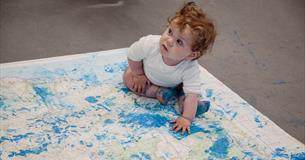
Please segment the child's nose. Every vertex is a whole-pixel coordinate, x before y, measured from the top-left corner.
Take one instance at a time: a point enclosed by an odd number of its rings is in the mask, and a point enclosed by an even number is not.
[[[173,42],[173,38],[171,38],[169,37],[167,41],[167,45],[171,47],[172,47],[174,43]]]

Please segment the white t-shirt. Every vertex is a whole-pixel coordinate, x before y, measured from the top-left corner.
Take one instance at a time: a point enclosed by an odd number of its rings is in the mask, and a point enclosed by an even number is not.
[[[153,84],[164,87],[174,87],[183,82],[183,87],[184,93],[190,93],[201,94],[201,82],[199,66],[198,62],[196,60],[192,61],[188,60],[185,60],[174,66],[169,66],[165,64],[162,58],[160,51],[159,41],[161,36],[159,35],[149,35],[142,38],[131,45],[128,51],[128,59],[135,61],[143,61],[144,71],[147,77]]]

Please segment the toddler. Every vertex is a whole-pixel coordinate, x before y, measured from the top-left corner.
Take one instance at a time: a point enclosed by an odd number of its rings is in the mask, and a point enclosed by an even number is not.
[[[168,27],[162,35],[149,35],[141,38],[136,42],[131,45],[128,51],[128,67],[123,76],[124,84],[133,92],[139,95],[158,99],[162,104],[166,104],[173,96],[178,96],[180,107],[181,116],[170,122],[174,124],[172,129],[176,131],[182,131],[182,135],[186,130],[190,135],[190,125],[196,114],[202,105],[199,99],[201,92],[201,83],[199,66],[197,59],[209,51],[212,47],[216,36],[216,32],[214,24],[198,6],[193,1],[185,4],[181,10],[173,17],[168,19]],[[173,88],[183,92],[177,95]],[[203,112],[207,111],[207,107]]]

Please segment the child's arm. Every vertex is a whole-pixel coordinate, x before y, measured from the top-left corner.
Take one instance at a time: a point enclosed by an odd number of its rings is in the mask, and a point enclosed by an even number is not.
[[[143,65],[143,61],[134,61],[130,59],[128,59],[128,64],[130,68],[131,72],[133,75],[133,81],[134,83],[132,88],[135,92],[144,93],[146,84],[150,84],[150,83],[146,76],[144,72]]]
[[[187,93],[184,102],[184,108],[182,116],[178,118],[171,122],[175,122],[175,125],[173,126],[173,130],[178,131],[182,129],[182,135],[187,130],[190,135],[190,125],[192,121],[195,117],[196,114],[199,97],[199,95],[197,94]]]
[[[143,61],[134,61],[128,58],[128,64],[133,74],[138,75],[143,75],[144,73],[143,65]]]

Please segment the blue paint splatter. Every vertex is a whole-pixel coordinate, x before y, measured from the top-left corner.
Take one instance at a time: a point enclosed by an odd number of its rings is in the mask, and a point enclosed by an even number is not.
[[[83,145],[84,145],[84,141],[82,140],[80,140],[80,144]]]
[[[158,128],[164,126],[168,123],[169,120],[165,117],[161,116],[157,114],[153,114],[143,113],[140,114],[132,113],[125,116],[124,114],[120,114],[120,118],[123,119],[119,122],[121,123],[128,124],[136,124],[141,126],[139,127],[152,128]]]
[[[51,92],[49,92],[47,88],[43,87],[42,87],[33,86],[33,88],[35,92],[41,99],[46,105],[50,96],[54,96],[53,95]]]
[[[213,94],[213,90],[211,89],[206,89],[206,97],[210,98],[210,96],[211,98]]]
[[[127,88],[129,87],[122,87],[120,90],[124,92],[126,95],[130,90]]]
[[[99,141],[105,140],[107,137],[107,135],[105,134],[95,134],[96,139]]]
[[[90,103],[94,103],[98,102],[98,99],[96,97],[92,96],[89,96],[85,98],[86,101]]]
[[[115,122],[111,119],[106,119],[104,122],[104,124],[108,125],[109,124],[113,124]]]
[[[80,79],[80,80],[84,81],[87,86],[97,84],[99,82],[97,78],[96,74],[92,73],[91,74],[87,74],[82,76]]]
[[[91,146],[92,148],[93,144],[92,142],[88,142],[87,141],[86,146],[90,148]]]
[[[239,160],[239,158],[235,156],[234,156],[229,160]]]
[[[224,129],[219,125],[221,124],[217,123],[212,122],[212,123],[208,125],[208,128],[213,129],[214,132],[219,133],[224,131]]]
[[[151,156],[149,154],[142,152],[140,152],[136,154],[132,154],[130,157],[131,160],[151,160]]]
[[[118,67],[119,67],[121,71],[125,71],[126,70],[128,65],[127,61],[123,61],[125,62],[118,63]]]
[[[305,160],[305,152],[302,152],[298,153],[292,154],[290,159],[293,160]]]
[[[283,147],[281,148],[277,148],[273,151],[272,156],[275,157],[280,157],[289,158],[289,156],[286,152],[285,148]]]
[[[54,133],[60,134],[61,133],[61,129],[57,126],[52,126],[52,129]]]
[[[42,145],[36,148],[21,150],[19,150],[19,152],[12,151],[8,156],[8,157],[21,156],[25,156],[29,154],[35,154],[37,155],[43,152],[47,151],[47,148],[50,143],[43,143]]]
[[[112,66],[110,65],[108,65],[104,67],[104,69],[106,72],[113,73],[114,71]]]
[[[262,118],[262,116],[261,118],[258,114],[255,118],[255,122],[256,122],[259,128],[263,128],[266,124],[267,123],[263,121]]]
[[[218,158],[226,158],[228,153],[228,150],[230,146],[230,142],[228,138],[226,137],[222,137],[218,139],[214,142],[214,143],[212,147],[209,148],[211,155],[212,155]]]

